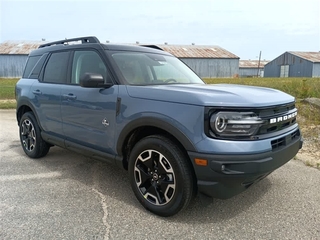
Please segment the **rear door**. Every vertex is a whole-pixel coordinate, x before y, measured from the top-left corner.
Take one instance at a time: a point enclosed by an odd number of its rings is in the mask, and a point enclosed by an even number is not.
[[[36,110],[39,121],[43,130],[59,137],[63,137],[62,122],[61,113],[60,109],[61,93],[61,89],[63,85],[67,84],[67,73],[69,57],[70,53],[66,51],[61,52],[55,52],[50,55],[48,60],[45,65],[40,74],[40,81],[36,81],[31,87],[31,91],[34,96],[33,101],[34,106]],[[33,70],[41,70],[36,68]],[[32,74],[36,75],[36,73],[30,73]]]
[[[69,85],[64,87],[61,91],[61,108],[63,124],[63,129],[65,136],[68,141],[111,154],[114,154],[114,145],[116,106],[118,92],[118,85],[114,85],[109,88],[84,88],[79,85],[79,80],[84,73],[97,73],[102,75],[106,81],[111,81],[110,74],[104,61],[99,52],[92,49],[93,50],[75,51],[72,58],[71,82]]]

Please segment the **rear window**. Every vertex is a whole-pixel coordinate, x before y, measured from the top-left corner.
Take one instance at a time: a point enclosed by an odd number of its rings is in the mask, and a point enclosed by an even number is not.
[[[30,74],[32,70],[33,69],[40,58],[42,56],[32,56],[28,58],[24,72],[22,77],[27,79]]]

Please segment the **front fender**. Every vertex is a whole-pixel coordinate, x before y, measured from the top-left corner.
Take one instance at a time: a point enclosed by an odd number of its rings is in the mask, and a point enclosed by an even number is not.
[[[117,143],[117,151],[119,155],[122,155],[122,147],[127,137],[131,132],[140,127],[155,127],[167,132],[174,136],[183,146],[187,151],[195,151],[195,147],[191,140],[190,139],[181,129],[183,129],[183,126],[181,124],[178,128],[177,126],[178,122],[175,122],[175,126],[173,126],[172,121],[172,119],[168,118],[162,118],[160,119],[156,117],[146,116],[144,117],[140,117],[132,121],[131,121],[124,127],[119,135]]]

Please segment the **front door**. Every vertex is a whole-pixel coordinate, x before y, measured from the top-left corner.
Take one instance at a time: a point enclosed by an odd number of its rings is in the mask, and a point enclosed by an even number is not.
[[[116,104],[118,93],[118,86],[116,85],[106,89],[100,88],[84,88],[79,85],[79,80],[84,73],[97,73],[102,75],[107,82],[109,72],[102,59],[95,50],[85,51],[74,51],[71,75],[71,84],[64,87],[61,91],[61,108],[63,124],[63,129],[66,139],[72,142],[91,148],[111,154],[115,154],[114,149],[114,144],[116,109]]]

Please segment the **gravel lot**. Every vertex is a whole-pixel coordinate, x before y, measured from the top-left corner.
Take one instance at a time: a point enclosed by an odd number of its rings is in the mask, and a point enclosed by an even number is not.
[[[0,110],[0,117],[0,235],[0,239],[320,239],[320,171],[314,168],[307,167],[297,160],[291,161],[245,192],[229,200],[205,199],[197,197],[187,210],[171,218],[163,218],[153,215],[142,208],[135,198],[130,188],[126,171],[110,165],[84,157],[57,147],[53,147],[45,158],[38,160],[33,160],[26,157],[21,148],[18,136],[18,127],[16,123],[14,110]]]

